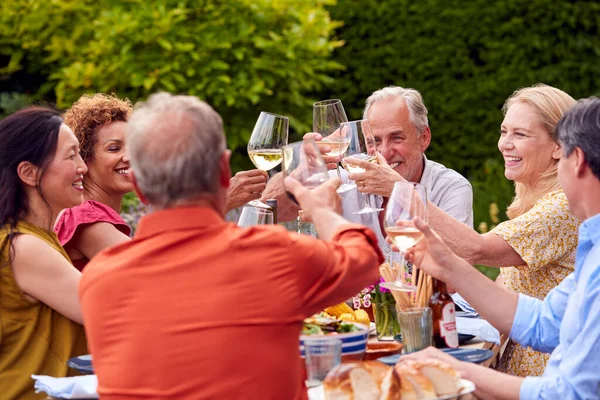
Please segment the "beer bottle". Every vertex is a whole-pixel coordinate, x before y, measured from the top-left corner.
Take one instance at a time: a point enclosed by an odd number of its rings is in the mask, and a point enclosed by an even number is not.
[[[267,198],[266,203],[270,207],[273,213],[273,224],[277,225],[278,224],[277,207],[277,200],[275,199],[268,199]]]
[[[432,278],[433,289],[433,293],[429,301],[428,305],[432,310],[433,336],[433,341],[436,348],[456,348],[459,346],[455,315],[455,305],[451,297],[447,291],[447,287],[445,282]]]

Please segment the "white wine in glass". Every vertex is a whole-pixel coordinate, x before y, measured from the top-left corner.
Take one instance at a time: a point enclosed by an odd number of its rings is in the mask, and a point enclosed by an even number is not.
[[[275,114],[265,112],[261,112],[254,128],[247,147],[249,156],[254,165],[259,169],[267,172],[280,164],[282,160],[282,147],[288,143],[289,120],[287,117]]]
[[[426,188],[422,185],[406,181],[395,183],[387,204],[384,219],[384,227],[387,234],[400,251],[401,255],[406,251],[416,245],[425,235],[414,226],[413,218],[417,217],[424,221],[427,221],[427,195]],[[385,282],[380,285],[386,288],[401,291],[413,291],[416,289],[414,285],[408,285],[403,282],[403,277],[399,274],[394,282]],[[404,260],[402,256],[400,261],[403,266]]]
[[[339,129],[341,124],[348,121],[342,102],[338,99],[330,99],[317,102],[313,104],[313,132],[321,134],[322,140],[316,142],[320,149],[327,146],[330,150],[323,155],[333,157],[339,157],[343,155],[350,144],[350,139],[341,135]],[[352,186],[342,184],[338,190],[338,194],[353,188]],[[339,178],[342,179],[339,167],[335,169]]]
[[[336,139],[335,137],[331,137],[324,138],[320,141],[316,142],[317,146],[321,149],[328,147],[330,150],[323,155],[334,157],[332,156],[340,156],[344,154],[350,144],[350,140],[345,138],[340,138]]]
[[[264,171],[268,171],[274,168],[281,163],[283,155],[281,150],[275,149],[260,149],[258,150],[249,150],[248,153],[251,160],[255,166],[259,169]]]
[[[342,123],[340,127],[340,135],[349,139],[350,143],[344,155],[346,157],[351,157],[373,163],[377,163],[377,151],[374,137],[367,119],[359,120]],[[378,212],[384,209],[372,206],[374,201],[373,195],[362,193],[358,190],[358,197],[362,208],[352,214],[365,214]],[[343,158],[341,163],[343,168],[350,173],[361,173],[366,172],[364,168],[347,161],[347,158]],[[356,184],[352,182],[349,186],[356,189]]]

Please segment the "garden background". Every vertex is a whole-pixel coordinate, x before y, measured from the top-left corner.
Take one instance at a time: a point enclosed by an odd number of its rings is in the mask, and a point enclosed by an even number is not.
[[[48,103],[64,110],[84,93],[105,92],[138,101],[157,91],[196,95],[214,106],[224,118],[234,171],[251,168],[245,146],[261,109],[290,116],[292,142],[311,129],[312,102],[327,98],[341,98],[350,119],[360,119],[365,100],[371,92],[390,84],[419,89],[429,110],[432,143],[426,155],[466,176],[474,187],[475,227],[484,230],[507,218],[504,211],[513,194],[513,186],[503,177],[503,162],[496,146],[503,102],[515,89],[541,82],[555,86],[580,99],[600,92],[600,4],[594,1],[518,0],[420,0],[152,0],[3,0],[0,9],[0,117],[30,103]],[[125,209],[136,203],[134,197],[128,197]],[[495,276],[495,271],[484,270],[488,275]]]

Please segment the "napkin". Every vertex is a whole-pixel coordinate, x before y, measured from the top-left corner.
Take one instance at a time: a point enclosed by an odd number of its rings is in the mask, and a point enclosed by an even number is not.
[[[451,296],[455,304],[459,306],[462,310],[468,313],[478,315],[477,311],[459,294],[455,293],[451,295]]]
[[[34,388],[36,389],[36,393],[42,392],[46,392],[49,396],[67,399],[97,399],[98,395],[96,391],[98,383],[96,375],[87,375],[71,377],[57,378],[48,376],[32,375],[32,377],[35,381]]]
[[[492,342],[498,345],[500,344],[500,336],[499,331],[492,326],[489,322],[483,319],[464,317],[456,317],[456,325],[458,333],[479,336],[483,341]]]

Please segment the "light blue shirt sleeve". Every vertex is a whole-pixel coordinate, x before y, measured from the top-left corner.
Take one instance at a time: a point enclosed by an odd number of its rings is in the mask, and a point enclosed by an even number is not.
[[[566,278],[548,294],[544,301],[539,300],[519,293],[517,309],[510,334],[510,338],[522,345],[524,348],[528,346],[539,352],[550,353],[558,346],[559,342],[560,325],[567,306],[569,296],[575,289],[574,274],[571,274]]]
[[[551,358],[542,377],[528,377],[523,381],[520,391],[520,399],[527,400],[532,399],[574,399],[600,399],[600,381],[599,372],[600,350],[600,325],[597,320],[600,313],[600,279],[589,280],[585,293],[585,302],[573,310],[568,312],[577,314],[573,321],[562,328],[568,333],[561,332],[561,344],[553,353]],[[541,333],[541,336],[550,335],[555,323],[550,323],[541,318],[537,318],[538,323],[544,327],[540,329],[533,328],[532,332]],[[547,341],[554,342],[558,339],[546,337]],[[536,314],[540,311],[538,303],[536,305]]]

